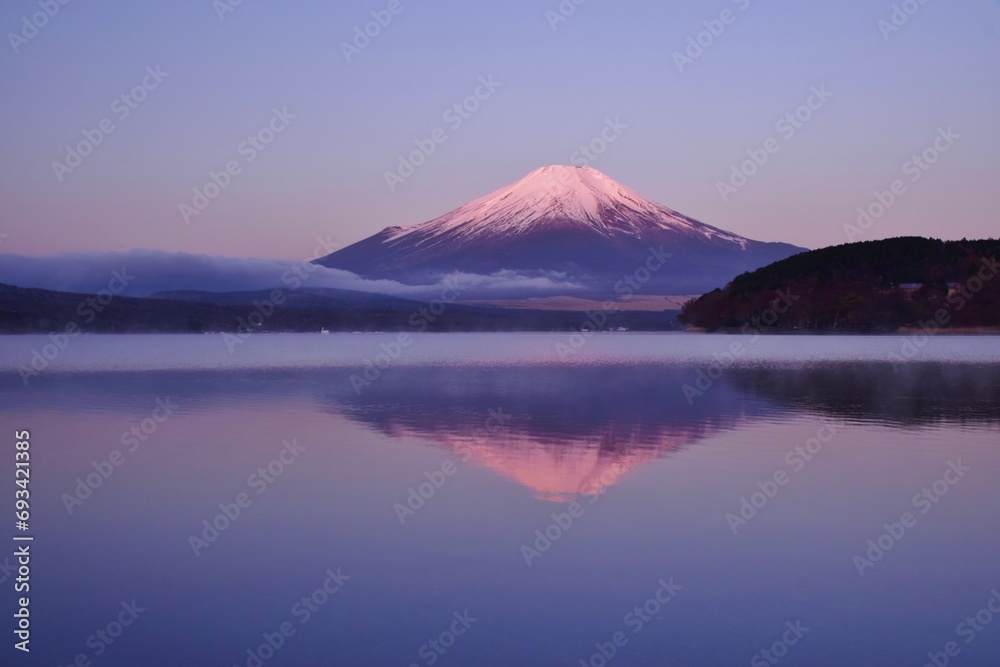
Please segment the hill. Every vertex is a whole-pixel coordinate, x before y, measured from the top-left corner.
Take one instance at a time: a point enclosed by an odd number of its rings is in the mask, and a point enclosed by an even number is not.
[[[723,289],[715,290],[685,304],[679,319],[682,323],[710,330],[756,328],[787,330],[866,332],[891,332],[903,327],[930,327],[932,321],[940,327],[1000,327],[1000,282],[995,258],[1000,255],[1000,240],[946,241],[916,237],[905,237],[835,246],[798,254],[737,277]]]

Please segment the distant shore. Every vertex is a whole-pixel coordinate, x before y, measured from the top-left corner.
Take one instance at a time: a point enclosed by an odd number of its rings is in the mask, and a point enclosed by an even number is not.
[[[704,328],[690,327],[680,331],[680,333],[703,334],[725,334],[732,335],[737,334],[750,335],[754,334],[771,335],[818,335],[841,336],[894,336],[918,334],[927,334],[924,329],[912,327],[900,327],[896,332],[867,332],[843,330],[839,331],[827,330],[789,330],[783,329],[743,331],[737,328],[710,330]],[[933,335],[980,335],[985,336],[1000,335],[1000,327],[987,327],[966,327],[944,328],[935,331]]]
[[[935,335],[1000,335],[1000,327],[965,327],[945,328],[935,331]],[[897,333],[900,334],[914,334],[925,333],[925,329],[909,327],[901,327]]]

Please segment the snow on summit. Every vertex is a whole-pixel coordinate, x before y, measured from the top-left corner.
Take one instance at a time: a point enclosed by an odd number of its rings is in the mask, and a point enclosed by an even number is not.
[[[648,233],[668,231],[734,243],[745,247],[746,239],[693,220],[646,198],[591,167],[554,165],[537,169],[515,183],[465,205],[439,218],[419,225],[391,228],[387,241],[396,241],[418,232],[425,240],[443,233],[466,240],[510,237],[543,229],[575,228],[588,229],[612,238],[622,234],[641,238]]]
[[[409,285],[427,285],[451,275],[517,278],[505,292],[511,299],[538,295],[538,289],[550,295],[576,294],[582,290],[597,295],[621,295],[623,277],[640,270],[649,274],[642,288],[645,294],[674,295],[699,294],[724,285],[734,277],[801,251],[789,244],[754,241],[695,220],[642,196],[593,168],[570,166],[548,166],[533,171],[518,181],[429,222],[407,227],[390,227],[316,261],[323,266],[347,271],[368,279],[386,279]],[[524,285],[541,282],[533,292]],[[496,289],[487,296],[496,297]]]

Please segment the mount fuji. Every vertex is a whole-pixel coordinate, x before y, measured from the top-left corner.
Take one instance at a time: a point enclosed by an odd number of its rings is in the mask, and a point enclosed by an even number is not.
[[[646,198],[590,167],[550,166],[535,170],[519,181],[434,220],[414,226],[389,228],[316,261],[322,266],[349,271],[367,279],[389,279],[408,284],[426,284],[454,273],[547,278],[547,295],[587,294],[612,295],[625,276],[643,275],[649,257],[671,256],[643,282],[642,293],[652,295],[697,294],[725,285],[736,276],[805,250],[788,244],[754,241],[689,218]],[[529,296],[523,292],[504,295],[510,297]]]

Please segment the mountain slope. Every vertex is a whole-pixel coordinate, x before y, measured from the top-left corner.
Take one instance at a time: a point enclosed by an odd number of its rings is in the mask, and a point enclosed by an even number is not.
[[[539,169],[517,182],[429,222],[411,227],[392,227],[316,261],[323,266],[347,270],[367,278],[387,278],[414,285],[454,272],[489,274],[511,271],[521,274],[556,277],[561,286],[550,289],[549,293],[571,293],[564,283],[576,284],[578,291],[612,293],[617,282],[646,266],[652,249],[673,255],[665,266],[655,271],[642,292],[649,294],[677,294],[699,292],[723,285],[736,275],[801,251],[787,244],[756,242],[694,220],[644,197],[589,167],[552,166]]]

